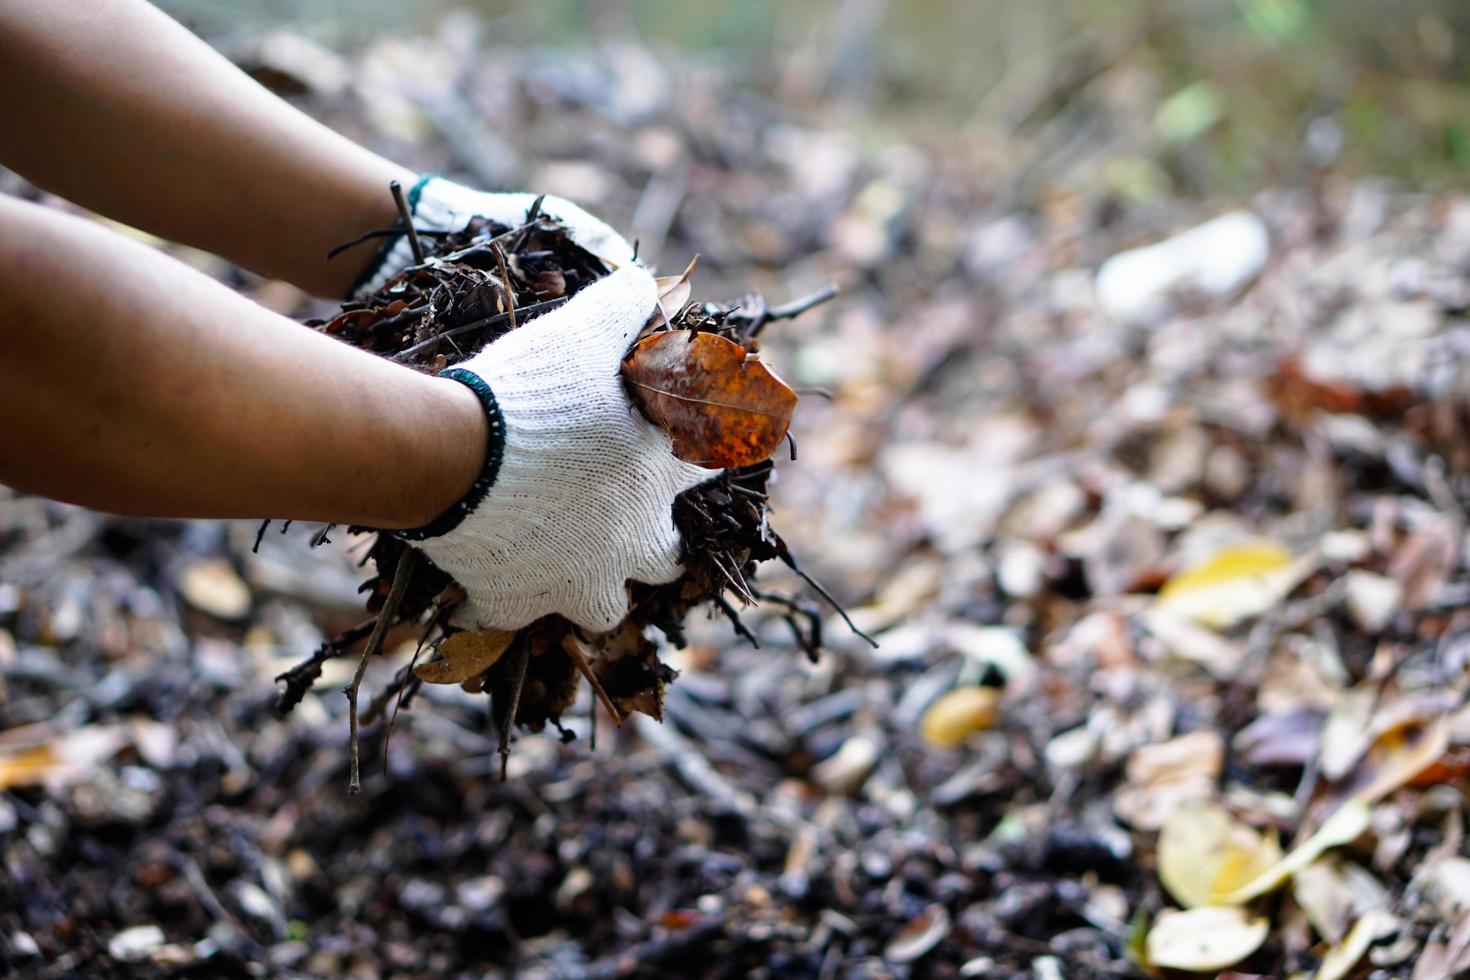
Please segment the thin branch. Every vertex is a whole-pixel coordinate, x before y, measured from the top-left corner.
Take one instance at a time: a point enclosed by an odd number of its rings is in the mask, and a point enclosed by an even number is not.
[[[507,780],[511,735],[529,665],[530,653],[528,644],[524,641],[518,644],[518,650],[513,689],[509,708],[501,722],[499,753],[501,758],[501,771],[500,776],[502,783]]]
[[[730,621],[736,634],[747,640],[754,647],[759,649],[760,645],[758,639],[744,624],[734,606],[722,595],[713,596],[716,604]]]
[[[879,644],[855,625],[845,610],[829,592],[816,580],[800,568],[783,541],[777,536],[778,556],[789,568],[833,607],[853,633],[865,640],[872,648],[877,649]]]
[[[767,308],[751,318],[752,322],[746,329],[747,336],[756,337],[764,327],[772,321],[793,318],[816,306],[829,301],[838,295],[838,288],[835,284],[829,283],[817,292],[778,307]]]
[[[396,204],[416,265],[425,262],[425,253],[412,220],[412,213],[406,200],[400,182],[394,179],[390,184],[390,191]]]
[[[277,676],[275,681],[286,681],[286,689],[281,692],[274,707],[275,714],[279,717],[284,717],[301,701],[321,674],[323,666],[328,660],[344,655],[356,642],[369,635],[375,625],[375,620],[369,619],[346,630],[339,636],[322,644],[308,660]]]
[[[578,670],[588,682],[594,693],[604,706],[617,725],[621,726],[624,717],[593,672],[582,649],[581,641],[570,632],[563,637],[562,645]]]
[[[514,292],[511,288],[507,265],[503,249],[498,244],[494,246],[494,252],[497,263],[501,281],[501,289],[506,305],[506,313],[510,330],[515,330],[517,325]]]
[[[400,555],[389,592],[380,611],[351,683],[343,690],[349,703],[350,745],[351,768],[350,772],[349,793],[356,795],[361,791],[359,741],[358,694],[369,660],[378,650],[403,598],[413,571],[417,552],[407,548]]]

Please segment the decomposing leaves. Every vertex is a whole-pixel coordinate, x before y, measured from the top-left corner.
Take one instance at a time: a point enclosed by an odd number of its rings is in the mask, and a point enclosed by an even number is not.
[[[1128,784],[1116,793],[1114,807],[1119,816],[1140,829],[1159,829],[1179,805],[1188,801],[1204,801],[1212,796],[1223,767],[1224,744],[1217,732],[1190,732],[1162,743],[1142,746],[1131,755],[1126,765]]]
[[[1241,904],[1280,887],[1291,876],[1309,866],[1328,850],[1352,842],[1368,828],[1371,816],[1368,804],[1356,799],[1343,805],[1326,820],[1316,832],[1273,865],[1239,888],[1221,897],[1222,904]]]
[[[1222,549],[1203,563],[1184,569],[1169,579],[1158,594],[1158,609],[1187,617],[1213,629],[1225,629],[1241,621],[1271,609],[1300,581],[1304,571],[1286,548],[1271,541]]]
[[[953,748],[963,743],[970,735],[991,727],[998,716],[1001,693],[997,688],[982,686],[969,686],[955,689],[945,693],[926,710],[920,722],[921,735],[928,744],[937,748]]]
[[[1313,980],[1342,980],[1347,977],[1362,958],[1378,935],[1393,927],[1393,917],[1383,910],[1373,910],[1360,917],[1342,940],[1330,948],[1324,956]]]
[[[1429,718],[1411,716],[1399,719],[1378,733],[1360,760],[1349,786],[1349,791],[1354,799],[1370,802],[1380,799],[1413,780],[1444,756],[1449,746],[1450,725],[1447,717]]]
[[[441,659],[414,666],[414,673],[424,682],[436,684],[455,684],[465,682],[493,666],[503,655],[515,637],[516,633],[500,630],[487,630],[479,632],[463,631],[450,636],[437,647]]]
[[[1158,844],[1158,872],[1162,883],[1180,904],[1189,908],[1224,904],[1223,897],[1256,878],[1280,859],[1282,853],[1273,836],[1261,834],[1238,821],[1224,808],[1212,804],[1186,803],[1176,808],[1164,825]]]
[[[768,459],[785,438],[798,400],[794,391],[739,344],[710,333],[675,330],[655,334],[637,343],[623,364],[623,375],[632,397],[648,420],[670,434],[678,458],[709,468],[737,468],[758,464]]]
[[[218,619],[235,620],[242,618],[250,611],[252,600],[250,589],[226,559],[217,557],[197,560],[189,564],[181,571],[178,581],[179,590],[190,605]]]
[[[1262,916],[1254,916],[1239,908],[1205,907],[1183,911],[1167,910],[1161,913],[1148,932],[1145,946],[1147,959],[1153,966],[1194,971],[1221,970],[1241,961],[1261,946],[1269,933],[1269,920]]]
[[[80,728],[41,742],[17,746],[0,751],[0,792],[22,786],[45,785],[54,787],[68,784],[91,774],[130,740],[126,727],[93,725]]]

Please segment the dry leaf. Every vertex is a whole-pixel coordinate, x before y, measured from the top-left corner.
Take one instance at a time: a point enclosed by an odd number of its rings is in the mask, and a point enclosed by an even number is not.
[[[1281,859],[1280,849],[1272,837],[1262,835],[1237,820],[1224,808],[1211,804],[1187,803],[1175,808],[1163,827],[1158,846],[1158,871],[1161,882],[1181,905],[1191,908],[1223,904],[1222,897],[1254,879]]]
[[[1292,880],[1292,896],[1315,930],[1323,939],[1334,943],[1340,941],[1346,933],[1352,915],[1354,895],[1335,862],[1329,859],[1320,859],[1297,873]]]
[[[44,743],[19,747],[0,753],[0,792],[21,786],[44,785],[51,787],[63,786],[88,776],[128,742],[128,733],[124,725],[109,726],[90,726],[74,730]]]
[[[951,931],[951,919],[944,905],[934,904],[898,931],[885,949],[885,958],[896,963],[909,963],[919,959],[935,947]]]
[[[659,302],[666,311],[676,312],[688,302],[692,291],[690,277],[700,261],[697,254],[679,276],[659,277],[656,281],[656,285]]]
[[[1349,843],[1362,834],[1369,827],[1371,816],[1369,806],[1359,798],[1345,804],[1331,815],[1314,834],[1270,868],[1245,885],[1222,897],[1221,902],[1231,905],[1241,904],[1275,889],[1293,875],[1309,866],[1329,849]]]
[[[969,686],[951,690],[940,697],[925,711],[920,721],[920,732],[926,743],[935,748],[952,748],[961,744],[972,734],[986,729],[993,725],[999,713],[1000,691],[993,687]]]
[[[1186,911],[1164,910],[1156,919],[1146,938],[1146,956],[1153,966],[1195,971],[1223,970],[1247,957],[1260,947],[1268,935],[1269,923],[1265,917],[1251,916],[1240,908],[1205,907]]]
[[[1437,524],[1414,532],[1405,539],[1392,558],[1387,569],[1388,573],[1401,586],[1404,607],[1411,610],[1417,609],[1431,602],[1438,593],[1454,567],[1457,553],[1457,534],[1445,524]]]
[[[468,681],[497,662],[513,640],[515,633],[497,630],[487,630],[482,632],[458,632],[446,639],[438,646],[439,660],[415,666],[414,673],[425,682],[436,684],[454,684]]]
[[[1367,913],[1359,918],[1343,940],[1328,951],[1314,976],[1314,980],[1341,980],[1348,975],[1362,958],[1378,935],[1393,925],[1392,917],[1386,911],[1376,910]]]
[[[677,458],[710,468],[738,468],[767,460],[784,439],[798,401],[794,391],[757,359],[751,358],[740,345],[716,335],[679,330],[658,333],[637,343],[623,365],[623,375],[634,400],[647,419],[671,435]]]
[[[1323,776],[1334,782],[1346,776],[1361,758],[1369,744],[1371,720],[1379,697],[1373,685],[1365,683],[1346,692],[1332,709],[1323,727],[1321,756],[1319,762]]]
[[[1411,717],[1400,720],[1378,734],[1359,762],[1350,784],[1352,798],[1367,802],[1376,801],[1408,783],[1446,754],[1449,746],[1449,720],[1443,716],[1432,720],[1421,717]]]
[[[1411,980],[1441,980],[1441,978],[1458,976],[1470,967],[1470,914],[1459,919],[1451,935],[1443,940],[1432,940],[1425,945],[1415,965]]]
[[[1223,766],[1224,744],[1217,732],[1197,731],[1161,743],[1143,746],[1134,751],[1126,763],[1127,785],[1120,788],[1114,796],[1114,809],[1118,816],[1139,829],[1148,830],[1160,829],[1177,807],[1186,802],[1204,801],[1212,797]]]
[[[193,562],[183,569],[178,578],[178,587],[186,601],[194,607],[219,619],[236,620],[243,618],[250,610],[252,598],[249,588],[225,558],[210,558]]]
[[[1170,578],[1159,592],[1156,608],[1188,618],[1214,629],[1226,629],[1241,621],[1271,609],[1294,588],[1314,562],[1294,562],[1288,550],[1272,541],[1225,548],[1203,563],[1184,569]]]

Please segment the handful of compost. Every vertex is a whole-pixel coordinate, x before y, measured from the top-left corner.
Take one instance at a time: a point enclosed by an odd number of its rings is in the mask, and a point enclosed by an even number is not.
[[[489,694],[505,751],[513,723],[538,731],[570,708],[583,678],[616,721],[635,711],[661,717],[664,686],[675,676],[659,659],[647,626],[682,645],[682,620],[696,605],[713,604],[752,642],[728,593],[743,606],[767,599],[782,608],[800,647],[813,656],[821,643],[820,616],[802,599],[765,593],[753,585],[757,563],[778,557],[802,574],[768,519],[766,490],[773,452],[785,441],[798,396],[758,359],[758,333],[769,321],[797,314],[832,293],[772,311],[756,296],[733,306],[690,302],[689,272],[658,281],[632,261],[631,251],[611,231],[575,227],[591,217],[559,200],[515,201],[519,214],[486,217],[473,201],[445,207],[430,184],[418,200],[406,240],[413,257],[395,274],[373,273],[366,290],[317,329],[409,366],[469,385],[486,410],[489,433],[485,469],[467,496],[434,522],[414,531],[379,532],[371,553],[379,571],[368,603],[377,618],[327,644],[314,658],[285,674],[281,707],[297,704],[328,660],[367,640],[357,677],[350,688],[356,770],[357,684],[389,625],[424,620],[434,659],[404,668],[362,716],[371,721],[396,694],[408,697],[423,683],[454,683]],[[402,240],[383,251],[385,262],[406,245]]]

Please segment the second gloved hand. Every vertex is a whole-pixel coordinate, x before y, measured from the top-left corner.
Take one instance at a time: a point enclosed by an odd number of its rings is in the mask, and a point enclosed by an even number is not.
[[[650,273],[632,264],[587,287],[562,306],[505,335],[445,374],[473,388],[485,406],[491,429],[491,447],[482,479],[463,501],[422,530],[400,533],[467,590],[468,600],[456,617],[456,626],[513,630],[555,612],[592,631],[609,630],[628,614],[627,579],[662,584],[679,576],[679,537],[671,515],[675,496],[718,473],[676,459],[668,435],[648,422],[629,401],[620,373],[621,359],[655,307],[656,286]]]

